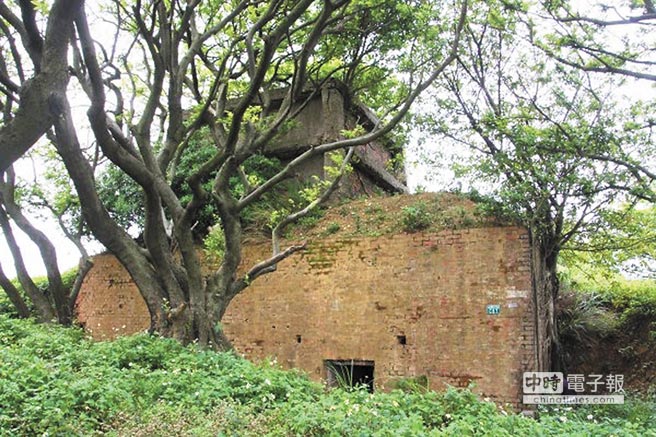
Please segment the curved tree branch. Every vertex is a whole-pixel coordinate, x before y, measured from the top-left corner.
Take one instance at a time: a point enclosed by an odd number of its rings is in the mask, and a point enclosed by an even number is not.
[[[53,110],[49,104],[51,93],[64,93],[68,80],[68,64],[67,53],[70,34],[73,18],[83,4],[83,0],[55,0],[49,16],[41,63],[41,70],[23,86],[20,95],[20,104],[14,118],[0,129],[0,172],[4,171],[30,148],[51,126],[57,116],[57,110]]]

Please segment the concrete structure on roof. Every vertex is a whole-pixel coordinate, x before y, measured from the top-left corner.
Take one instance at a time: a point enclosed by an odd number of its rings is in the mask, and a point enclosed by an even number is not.
[[[342,132],[360,126],[369,131],[378,123],[376,116],[367,108],[351,100],[346,90],[336,81],[330,81],[319,90],[309,90],[301,94],[294,106],[306,105],[295,118],[296,124],[270,144],[265,150],[265,154],[281,159],[285,164],[312,146],[342,139]],[[388,193],[408,193],[402,168],[392,172],[388,163],[402,151],[402,146],[391,144],[385,137],[362,146],[356,147],[352,164],[355,171],[349,175],[343,183],[340,194],[350,197],[382,191]],[[297,171],[299,178],[308,180],[311,176],[325,177],[325,168],[332,164],[325,155],[318,155],[301,165]],[[270,112],[279,109],[286,90],[283,89],[273,95],[268,106]]]

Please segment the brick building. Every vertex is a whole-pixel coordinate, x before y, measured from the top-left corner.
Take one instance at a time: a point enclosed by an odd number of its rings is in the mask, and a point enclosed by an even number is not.
[[[280,263],[276,272],[259,278],[231,302],[221,324],[237,351],[253,361],[275,356],[283,367],[302,369],[315,379],[333,383],[346,373],[373,389],[389,389],[404,378],[417,377],[434,389],[475,383],[475,390],[500,402],[519,403],[522,371],[546,369],[543,337],[546,328],[541,318],[545,307],[537,298],[540,272],[535,261],[538,255],[531,249],[528,232],[523,228],[490,224],[483,227],[441,230],[425,233],[373,236],[313,238],[304,251]],[[77,318],[95,338],[102,339],[148,330],[149,316],[145,303],[124,268],[111,254],[95,256],[93,269],[87,275],[77,301]],[[370,129],[377,120],[364,108],[351,102],[338,83],[330,83],[312,97],[297,118],[298,123],[264,152],[284,160],[292,159],[312,145],[340,137],[342,131],[358,124]],[[358,147],[353,165],[355,169],[341,189],[341,194],[348,196],[379,191],[400,193],[407,191],[402,181],[385,163],[394,155],[394,147],[381,142]],[[243,268],[270,257],[270,244],[244,244]],[[299,169],[298,177],[323,176],[327,157],[319,156]],[[275,110],[275,95],[270,102],[270,110]]]
[[[447,230],[424,234],[400,234],[380,237],[332,238],[313,240],[305,251],[281,263],[277,271],[258,279],[232,302],[223,320],[224,330],[239,353],[252,361],[274,356],[283,367],[304,369],[313,379],[331,381],[348,368],[359,382],[367,383],[373,378],[372,389],[392,388],[400,378],[425,377],[432,389],[443,389],[445,385],[466,386],[473,381],[477,392],[501,402],[517,403],[520,398],[522,372],[538,369],[537,327],[532,285],[531,256],[527,231],[518,227],[486,227],[469,229]],[[146,306],[128,274],[111,254],[95,257],[95,265],[86,278],[77,302],[77,318],[95,338],[101,339],[148,330],[149,318]],[[270,255],[268,244],[252,244],[245,247],[244,267]]]
[[[343,131],[359,126],[369,131],[380,122],[368,108],[352,99],[342,83],[333,79],[318,90],[312,89],[305,90],[294,105],[294,110],[303,106],[295,118],[295,124],[269,144],[264,151],[265,155],[280,159],[283,163],[287,163],[312,146],[344,138]],[[369,195],[375,192],[396,193],[407,193],[403,168],[392,169],[388,164],[402,152],[402,145],[396,144],[387,137],[355,148],[352,164],[354,171],[347,176],[341,187],[341,196],[352,197],[365,194]],[[313,176],[325,177],[325,167],[332,164],[328,156],[322,154],[311,158],[296,169],[297,179],[306,180]],[[261,108],[265,114],[273,114],[279,109],[287,89],[270,92],[268,103]]]

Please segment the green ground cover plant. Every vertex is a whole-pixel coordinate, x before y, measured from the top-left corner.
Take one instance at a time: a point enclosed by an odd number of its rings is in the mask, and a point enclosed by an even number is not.
[[[630,398],[628,405],[612,407],[565,408],[540,411],[537,419],[527,418],[479,398],[470,391],[450,389],[443,393],[409,389],[371,394],[363,390],[347,391],[337,389],[328,391],[299,372],[281,370],[271,361],[255,365],[234,354],[201,350],[193,345],[185,347],[172,340],[143,334],[107,342],[91,342],[80,329],[38,325],[29,320],[18,320],[0,313],[0,435],[112,435],[117,436],[190,435],[231,435],[312,436],[335,435],[380,436],[449,435],[615,435],[619,436],[656,435],[656,402]]]

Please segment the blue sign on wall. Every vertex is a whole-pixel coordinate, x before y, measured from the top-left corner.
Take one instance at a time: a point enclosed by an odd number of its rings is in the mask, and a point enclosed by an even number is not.
[[[487,305],[486,310],[486,314],[489,315],[499,315],[500,313],[500,305]]]

